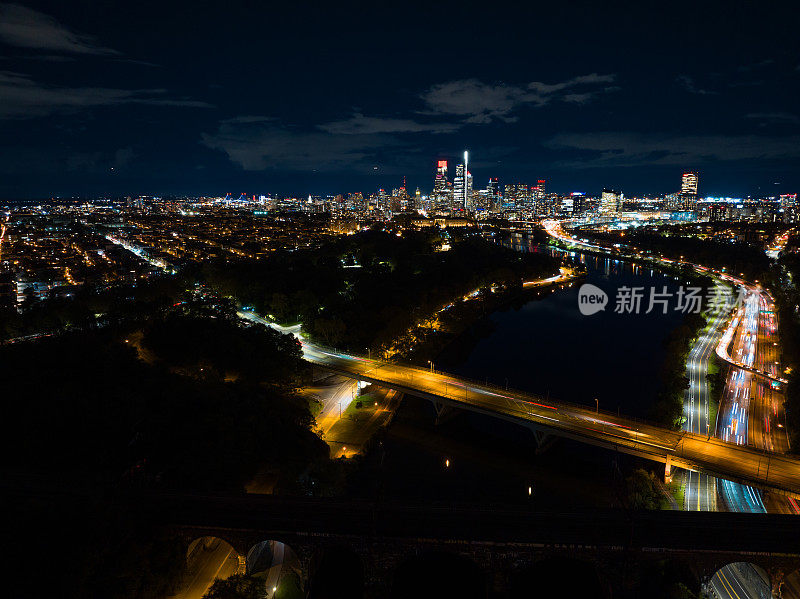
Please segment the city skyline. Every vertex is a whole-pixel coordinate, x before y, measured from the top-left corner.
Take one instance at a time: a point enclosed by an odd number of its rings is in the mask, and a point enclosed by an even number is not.
[[[260,9],[233,4],[220,14],[178,3],[163,8],[147,2],[126,8],[123,18],[109,7],[41,1],[0,5],[0,41],[5,53],[0,82],[0,197],[7,199],[68,196],[155,194],[220,195],[232,190],[261,189],[284,194],[387,187],[404,175],[413,183],[428,185],[431,156],[456,161],[468,147],[476,186],[489,178],[553,181],[555,191],[621,189],[632,195],[667,193],[676,171],[698,169],[708,189],[725,196],[772,195],[794,191],[799,184],[800,120],[794,101],[800,88],[794,12],[756,11],[744,3],[692,5],[690,21],[678,5],[664,14],[641,7],[626,9],[576,2],[567,7],[496,7],[488,24],[485,10],[467,5],[457,12],[446,6],[396,10],[389,5],[349,14],[346,6]]]
[[[21,203],[76,200],[117,199],[138,197],[165,198],[238,198],[246,199],[250,197],[289,198],[331,198],[355,194],[374,195],[393,190],[409,190],[409,197],[415,189],[424,196],[433,199],[437,193],[444,193],[451,198],[460,197],[463,206],[467,198],[461,181],[463,164],[449,159],[435,159],[433,163],[433,176],[424,181],[408,183],[406,175],[383,182],[375,188],[359,189],[354,186],[336,189],[327,189],[320,192],[299,190],[277,193],[270,189],[254,188],[218,193],[202,192],[194,194],[129,192],[125,193],[106,193],[94,195],[57,195],[26,198],[0,198],[0,202]],[[696,170],[673,169],[673,181],[666,183],[664,188],[645,193],[629,193],[623,188],[614,189],[615,193],[625,195],[626,199],[670,199],[670,196],[692,196],[694,201],[706,199],[775,199],[796,193],[787,185],[781,185],[781,192],[768,188],[762,193],[733,196],[723,194],[699,185],[700,172]],[[469,198],[474,193],[488,191],[490,187],[501,187],[493,191],[495,195],[503,196],[502,187],[525,185],[533,193],[544,195],[544,184],[548,180],[547,191],[550,196],[568,197],[578,195],[598,198],[610,188],[604,184],[592,189],[579,189],[566,182],[561,182],[531,177],[511,176],[505,179],[493,176],[476,179],[471,169],[468,173]],[[437,187],[437,179],[441,179],[443,187]],[[481,187],[481,182],[485,182],[485,187]]]

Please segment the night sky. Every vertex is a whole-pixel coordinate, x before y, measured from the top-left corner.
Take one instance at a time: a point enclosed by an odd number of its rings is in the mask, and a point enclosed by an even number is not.
[[[800,189],[800,12],[794,3],[746,2],[644,2],[470,3],[274,4],[267,2],[113,2],[63,1],[0,5],[0,197],[7,199],[79,195],[272,193],[287,194],[366,192],[399,186],[406,174],[409,188],[431,189],[436,158],[455,160],[469,148],[476,188],[495,175],[504,183],[548,179],[548,190],[598,192],[603,186],[621,189],[628,195],[677,191],[682,169],[699,169],[701,195],[772,195]]]

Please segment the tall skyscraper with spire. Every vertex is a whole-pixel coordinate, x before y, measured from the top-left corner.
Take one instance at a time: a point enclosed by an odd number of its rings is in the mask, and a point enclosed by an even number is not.
[[[472,176],[468,169],[468,152],[464,151],[464,163],[456,166],[456,174],[453,183],[453,209],[473,210],[472,200],[473,186]]]

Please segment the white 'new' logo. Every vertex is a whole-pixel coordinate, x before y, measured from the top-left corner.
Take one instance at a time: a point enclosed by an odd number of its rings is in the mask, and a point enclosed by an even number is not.
[[[603,290],[591,284],[586,283],[579,288],[578,299],[579,309],[582,315],[592,315],[600,311],[604,310],[608,302],[608,296]]]

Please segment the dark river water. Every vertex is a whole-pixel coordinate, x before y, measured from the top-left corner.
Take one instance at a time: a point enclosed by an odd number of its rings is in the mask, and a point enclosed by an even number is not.
[[[664,357],[663,340],[681,322],[682,314],[675,310],[675,292],[684,282],[645,267],[604,257],[558,251],[529,243],[526,237],[512,237],[505,244],[523,252],[548,252],[561,257],[567,255],[585,265],[587,272],[585,279],[528,302],[518,309],[508,308],[490,315],[494,330],[479,340],[465,362],[453,369],[459,374],[478,380],[487,380],[514,388],[594,407],[596,397],[601,409],[621,412],[630,416],[645,417],[659,388],[659,370]],[[583,282],[592,284],[607,292],[609,300],[605,310],[590,316],[581,315],[578,306],[578,291]],[[639,315],[614,313],[618,288],[625,287],[645,287]],[[663,314],[660,305],[646,315],[651,287],[660,292],[665,285],[670,294],[668,314]]]

